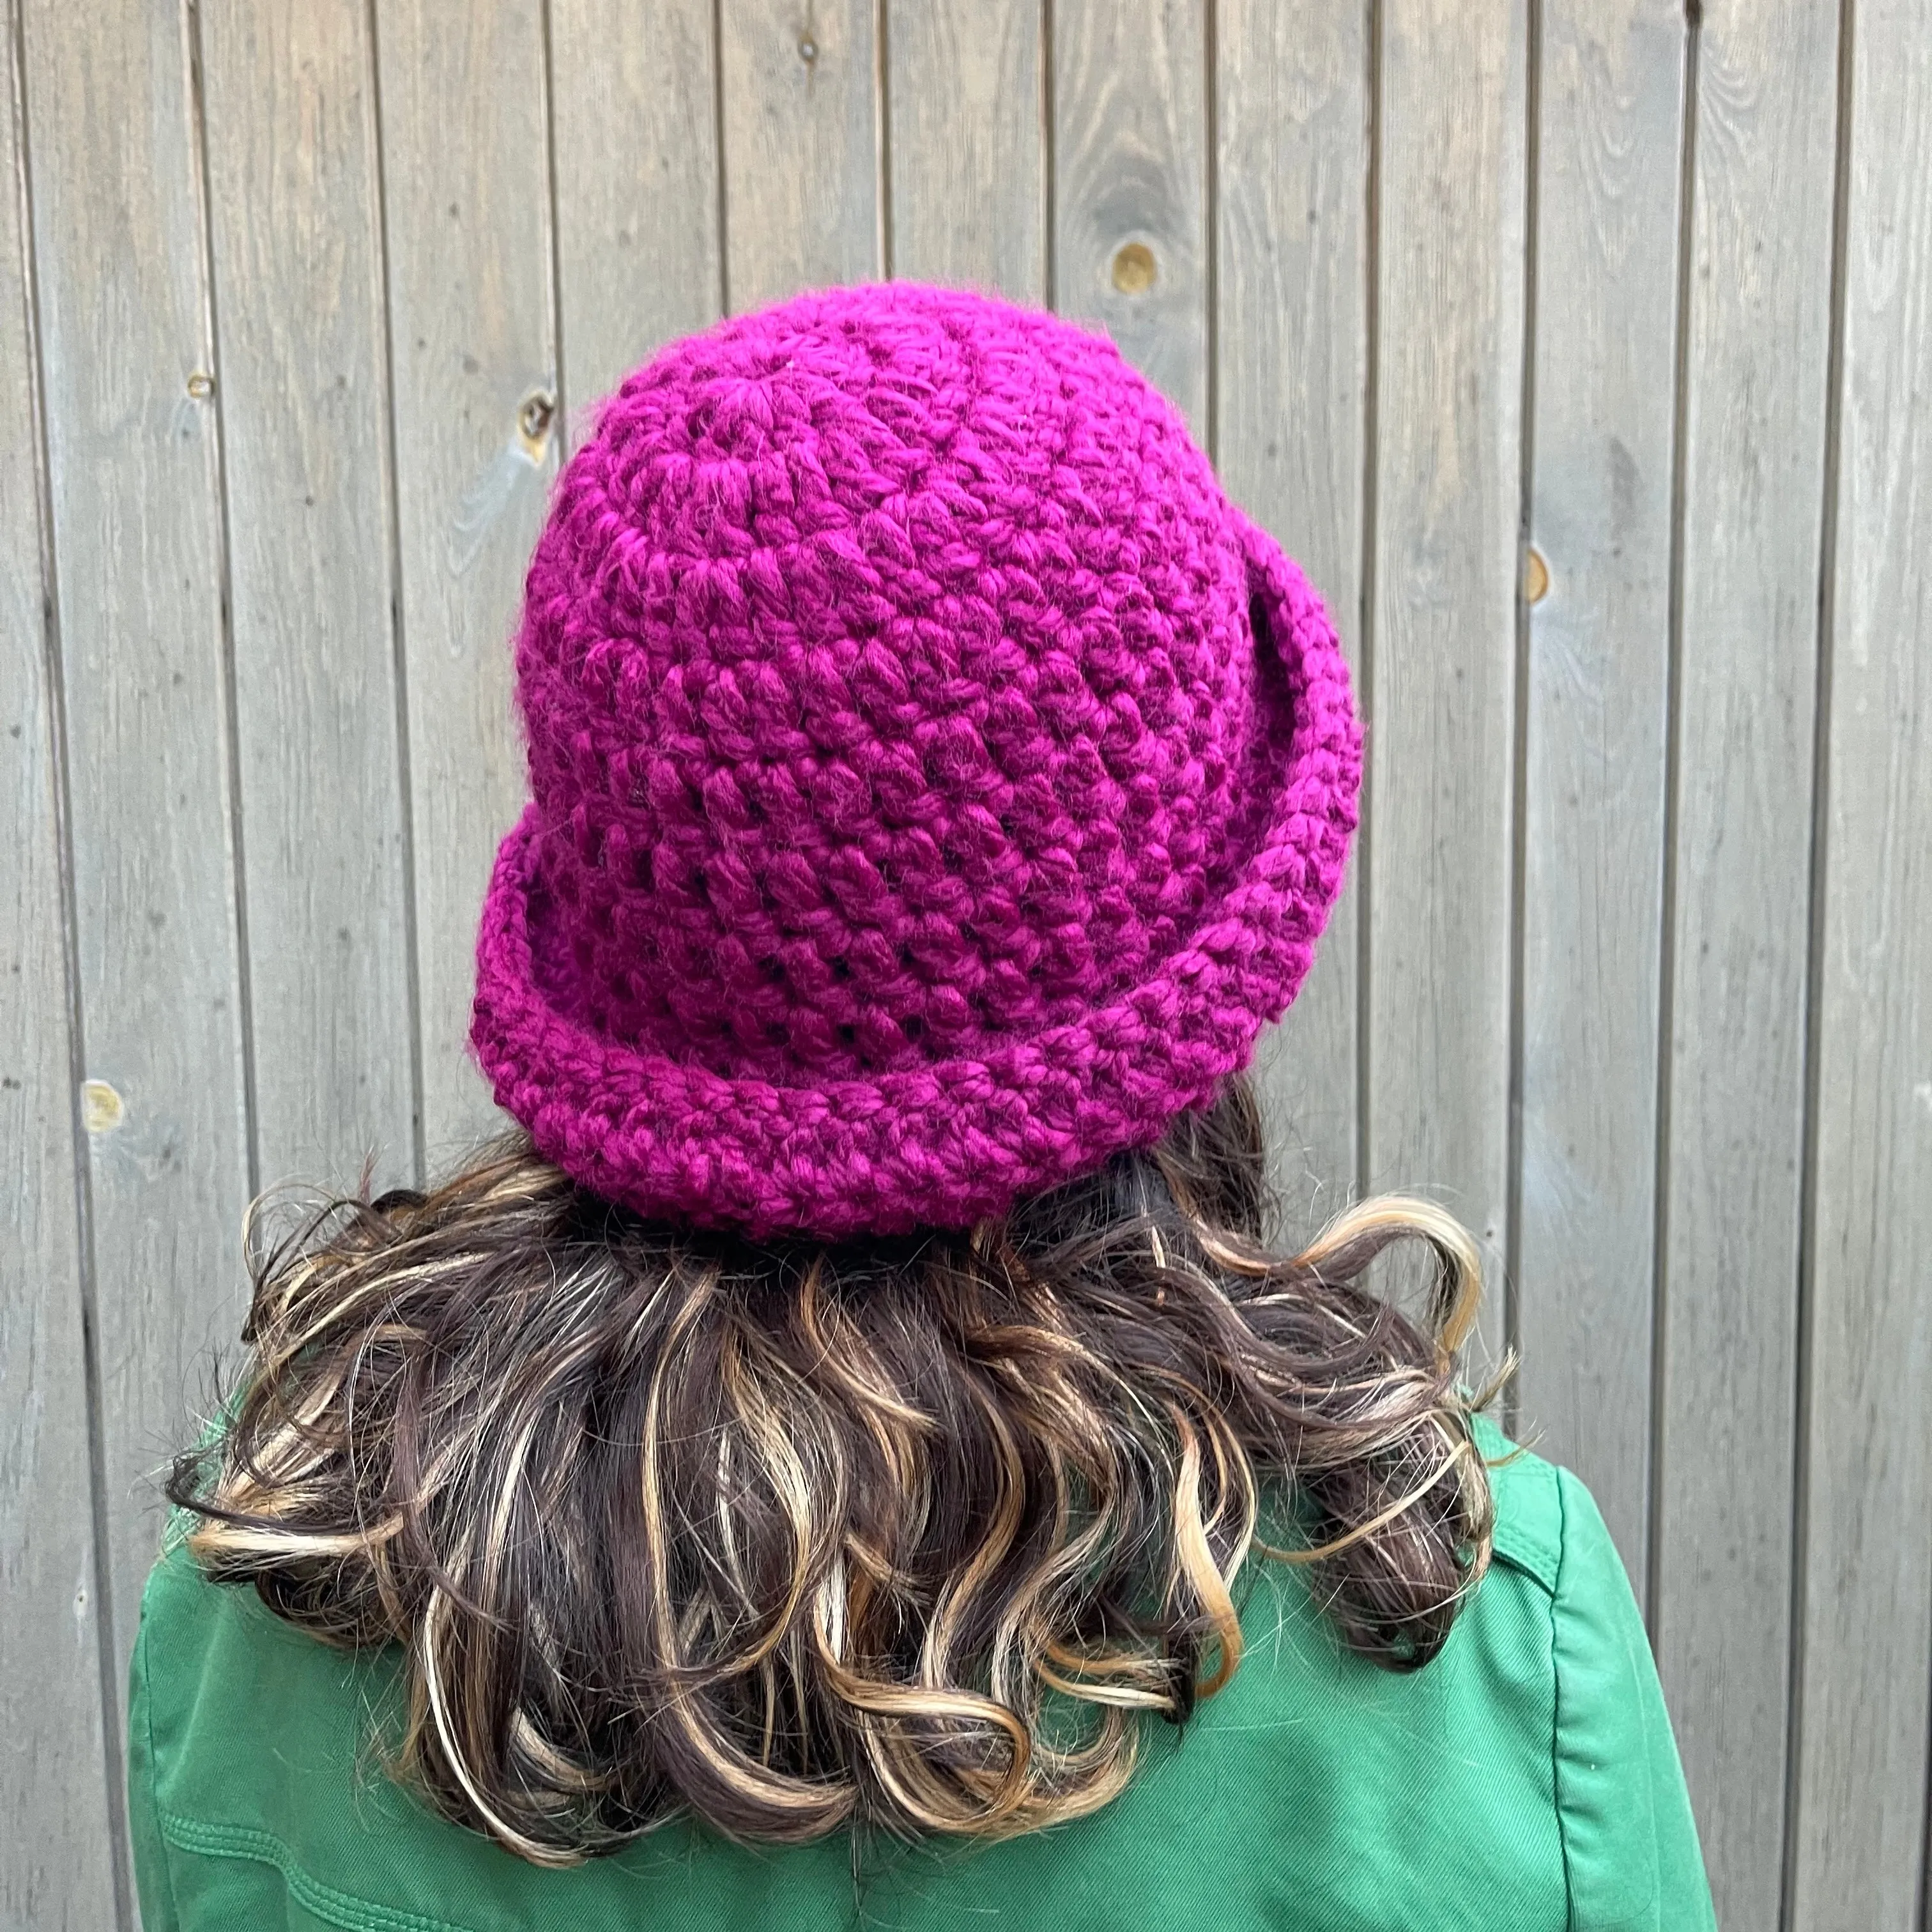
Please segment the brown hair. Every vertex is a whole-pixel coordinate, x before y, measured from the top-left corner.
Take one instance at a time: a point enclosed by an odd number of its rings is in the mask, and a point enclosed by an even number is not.
[[[796,1842],[848,1825],[996,1836],[1094,1810],[1123,1787],[1148,1713],[1178,1721],[1232,1676],[1242,1652],[1236,1581],[1251,1552],[1318,1565],[1320,1597],[1349,1644],[1395,1670],[1426,1663],[1488,1559],[1491,1505],[1454,1367],[1480,1288],[1469,1237],[1430,1203],[1387,1198],[1349,1208],[1299,1255],[1270,1252],[1259,1118],[1244,1080],[1156,1145],[969,1232],[840,1244],[765,1242],[651,1225],[591,1196],[512,1138],[434,1192],[330,1200],[278,1244],[255,1240],[245,1374],[218,1432],[176,1464],[169,1493],[200,1517],[188,1540],[213,1578],[250,1581],[278,1615],[334,1643],[404,1646],[408,1715],[398,1761],[441,1811],[545,1864],[610,1851],[682,1810],[740,1838]],[[1367,1288],[1368,1264],[1404,1238],[1419,1238],[1433,1262],[1430,1313],[1418,1324]]]

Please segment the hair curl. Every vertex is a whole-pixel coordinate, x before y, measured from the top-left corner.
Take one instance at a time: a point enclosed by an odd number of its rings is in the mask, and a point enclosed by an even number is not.
[[[240,1389],[207,1442],[176,1462],[168,1493],[197,1518],[188,1542],[212,1578],[251,1582],[272,1610],[334,1644],[404,1646],[408,1717],[394,1762],[441,1812],[545,1864],[604,1853],[686,1810],[739,1839],[799,1842],[848,1825],[993,1837],[1036,1828],[1102,1806],[1130,1777],[1145,1713],[1178,1721],[1233,1676],[1243,1646],[1234,1592],[1251,1552],[1318,1567],[1321,1598],[1351,1646],[1396,1670],[1432,1657],[1489,1557],[1491,1501],[1453,1358],[1472,1323],[1480,1278],[1469,1236],[1432,1203],[1385,1197],[1351,1208],[1292,1258],[1269,1251],[1259,1118],[1240,1079],[1154,1147],[967,1232],[840,1244],[765,1243],[649,1224],[586,1193],[512,1138],[434,1192],[330,1200],[272,1246],[250,1216],[254,1294]],[[1430,1317],[1419,1325],[1366,1287],[1369,1263],[1408,1237],[1426,1244],[1435,1272]]]

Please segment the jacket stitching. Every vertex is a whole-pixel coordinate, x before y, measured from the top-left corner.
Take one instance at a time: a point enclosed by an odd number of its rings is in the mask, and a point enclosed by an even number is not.
[[[1536,1582],[1546,1593],[1555,1593],[1561,1562],[1562,1510],[1559,1496],[1554,1512],[1558,1520],[1558,1542],[1554,1546],[1530,1526],[1531,1514],[1542,1514],[1538,1491],[1559,1490],[1556,1470],[1519,1445],[1511,1443],[1486,1416],[1475,1418],[1471,1438],[1491,1474],[1492,1492],[1496,1475],[1507,1468],[1513,1472],[1506,1480],[1519,1492],[1516,1505],[1505,1511],[1499,1504],[1491,1544],[1495,1559]]]
[[[214,1856],[250,1859],[275,1866],[299,1903],[349,1932],[475,1932],[475,1929],[454,1922],[398,1910],[338,1891],[307,1871],[280,1840],[272,1834],[248,1828],[204,1822],[164,1810],[156,1804],[164,1836],[181,1849]]]

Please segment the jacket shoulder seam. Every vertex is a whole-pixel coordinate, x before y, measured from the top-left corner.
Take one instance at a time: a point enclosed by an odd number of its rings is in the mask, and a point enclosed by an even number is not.
[[[166,1816],[160,1802],[159,1760],[154,1737],[152,1674],[149,1666],[149,1639],[151,1627],[147,1596],[152,1585],[152,1575],[143,1588],[135,1650],[144,1688],[141,1711],[147,1744],[142,1774],[147,1804],[156,1821],[161,1863],[161,1878],[166,1889],[172,1927],[178,1927],[181,1922],[179,1898],[175,1878],[172,1852],[164,1821]]]

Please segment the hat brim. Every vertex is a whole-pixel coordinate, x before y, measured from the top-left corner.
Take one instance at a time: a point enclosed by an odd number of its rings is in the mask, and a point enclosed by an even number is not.
[[[1322,603],[1274,539],[1230,508],[1246,560],[1250,595],[1278,655],[1280,676],[1258,680],[1270,702],[1292,707],[1288,754],[1252,850],[1189,940],[1142,982],[1083,1019],[1015,1041],[984,1059],[954,1059],[807,1086],[728,1077],[600,1035],[556,1006],[535,971],[538,929],[546,908],[537,873],[538,822],[533,806],[501,845],[479,934],[472,1045],[499,1104],[526,1126],[538,1151],[593,1192],[652,1218],[740,1230],[759,1239],[785,1232],[831,1239],[969,1225],[1096,1168],[1115,1152],[1153,1143],[1178,1114],[1207,1102],[1220,1080],[1249,1061],[1262,1029],[1282,1015],[1300,986],[1338,892],[1355,819],[1362,752],[1345,659]]]

